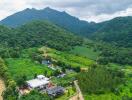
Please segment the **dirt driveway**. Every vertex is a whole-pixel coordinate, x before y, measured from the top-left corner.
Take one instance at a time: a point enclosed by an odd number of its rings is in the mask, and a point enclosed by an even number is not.
[[[0,100],[3,100],[2,96],[1,96],[3,91],[5,90],[5,86],[3,81],[0,79]]]
[[[78,85],[77,81],[74,81],[75,86],[77,91],[77,94],[69,99],[70,100],[84,100],[82,93]]]

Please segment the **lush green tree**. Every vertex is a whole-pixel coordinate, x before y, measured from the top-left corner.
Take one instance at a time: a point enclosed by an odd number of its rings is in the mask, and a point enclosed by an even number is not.
[[[55,70],[53,74],[55,76],[59,75],[60,73],[60,71],[59,70]]]
[[[66,68],[64,67],[62,67],[62,72],[65,73],[66,72]]]
[[[18,86],[25,86],[26,84],[27,77],[25,75],[21,75],[16,78],[17,80],[16,81]]]
[[[45,58],[43,56],[37,53],[33,53],[32,55],[32,59],[35,61],[39,61],[37,62],[42,63],[42,60]]]
[[[37,78],[37,74],[35,72],[34,77],[34,79]]]
[[[48,74],[47,70],[45,70],[44,73],[45,76],[49,75]]]
[[[72,68],[77,72],[80,72],[81,70],[81,68],[79,67],[74,67],[76,68]]]

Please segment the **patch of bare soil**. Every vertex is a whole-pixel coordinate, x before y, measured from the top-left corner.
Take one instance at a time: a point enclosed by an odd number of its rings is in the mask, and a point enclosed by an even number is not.
[[[3,100],[2,96],[1,96],[3,91],[5,90],[5,86],[3,80],[0,79],[0,100]]]

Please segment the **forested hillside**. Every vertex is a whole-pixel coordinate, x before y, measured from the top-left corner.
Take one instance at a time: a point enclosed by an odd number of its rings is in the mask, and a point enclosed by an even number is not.
[[[18,51],[22,48],[36,47],[45,45],[56,49],[59,50],[69,50],[74,46],[79,45],[81,44],[83,40],[79,37],[75,36],[71,33],[64,30],[48,22],[42,21],[33,21],[33,22],[26,24],[16,29],[13,29],[2,26],[0,26],[0,53],[2,57],[6,56],[7,57],[14,55],[12,56],[18,56],[16,55],[20,52],[16,52]]]
[[[18,33],[18,35],[23,38],[19,38],[21,39],[25,39],[20,43],[19,44],[23,43],[21,44],[29,47],[32,46],[47,45],[47,46],[55,48],[59,50],[67,50],[71,48],[73,46],[80,45],[82,41],[82,39],[80,37],[76,36],[69,32],[62,29],[55,25],[54,25],[51,23],[44,21],[34,21],[30,23],[28,23],[16,29]],[[22,42],[25,41],[25,43]]]
[[[104,41],[110,43],[114,44],[118,46],[128,47],[132,47],[132,17],[120,17],[116,18],[112,20],[105,22],[99,24],[103,24],[103,27],[98,30],[98,31],[91,36],[95,39]]]

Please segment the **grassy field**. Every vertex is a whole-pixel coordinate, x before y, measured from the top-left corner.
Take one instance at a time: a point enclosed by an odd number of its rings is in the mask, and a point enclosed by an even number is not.
[[[65,52],[61,52],[54,49],[46,48],[47,47],[43,47],[39,49],[39,50],[44,52],[44,55],[43,53],[44,56],[46,51],[46,55],[50,56],[51,58],[57,61],[59,61],[65,63],[67,65],[69,65],[73,67],[78,67],[78,66],[83,68],[87,68],[88,67],[94,63],[94,60],[89,59],[85,57],[79,56],[76,55],[71,53]]]
[[[71,50],[71,53],[82,56],[86,57],[93,60],[96,60],[97,56],[98,58],[99,52],[95,52],[90,48],[85,47],[81,46],[76,46],[75,48]]]
[[[22,58],[18,59],[8,58],[10,59],[6,59],[6,63],[7,63],[8,70],[12,77],[15,79],[19,76],[22,75],[26,75],[28,79],[30,79],[34,77],[34,74],[43,74],[45,70],[46,71],[48,72],[48,74],[52,73],[52,70],[51,70],[45,66],[43,65],[37,64],[32,61],[29,59],[24,59]]]

